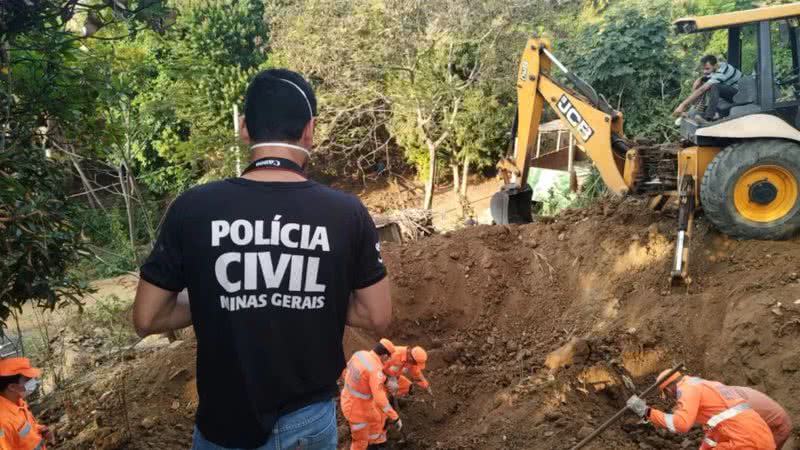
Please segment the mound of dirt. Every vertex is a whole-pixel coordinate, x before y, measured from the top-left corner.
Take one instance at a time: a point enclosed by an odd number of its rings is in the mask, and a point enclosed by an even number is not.
[[[755,386],[774,397],[800,422],[800,345],[800,242],[749,242],[733,240],[708,229],[701,220],[692,246],[694,282],[690,290],[668,288],[675,218],[663,213],[653,213],[636,200],[602,202],[589,210],[568,211],[557,218],[530,225],[474,227],[402,245],[386,244],[385,256],[393,281],[394,321],[387,337],[400,344],[420,344],[429,348],[428,374],[435,396],[419,391],[400,404],[405,436],[393,436],[393,449],[568,449],[615,412],[632,392],[621,380],[631,378],[641,390],[653,381],[655,373],[682,360],[691,372],[731,384]],[[189,446],[196,395],[194,391],[194,347],[190,338],[176,348],[164,347],[128,354],[122,364],[105,363],[51,401],[44,414],[67,440],[57,448],[185,449]],[[679,449],[699,446],[700,432],[677,436],[658,431],[630,416],[613,426],[587,449]],[[347,352],[372,346],[377,337],[350,330],[346,336]],[[346,425],[340,424],[341,449],[350,443]]]
[[[694,283],[690,288],[671,289],[668,279],[676,218],[651,211],[636,200],[602,202],[591,209],[570,211],[549,222],[522,226],[477,227],[404,246],[388,245],[385,253],[391,269],[396,316],[389,336],[397,342],[421,344],[431,348],[428,373],[436,391],[433,399],[420,392],[402,407],[408,443],[403,448],[484,449],[526,448],[537,449],[569,448],[622,406],[630,391],[622,384],[622,374],[634,379],[641,390],[652,382],[659,371],[683,360],[691,372],[731,384],[756,386],[781,402],[795,418],[800,414],[797,337],[800,333],[800,242],[741,242],[722,236],[700,222],[692,248]],[[699,445],[700,435],[671,436],[628,417],[587,449],[685,448]],[[555,371],[544,365],[549,353],[570,342],[579,342],[567,366]],[[352,337],[353,349],[370,344],[364,336]]]
[[[71,383],[42,401],[37,415],[42,423],[53,425],[60,442],[55,448],[72,450],[157,449],[190,449],[197,399],[195,377],[195,358],[196,344],[192,334],[188,331],[182,339],[170,343],[161,337],[148,338],[135,348],[107,360],[93,370],[75,378]]]

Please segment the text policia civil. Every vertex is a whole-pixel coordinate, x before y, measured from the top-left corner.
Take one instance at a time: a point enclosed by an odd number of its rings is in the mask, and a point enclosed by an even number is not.
[[[283,223],[281,215],[276,215],[271,222],[260,220],[235,220],[231,222],[224,220],[212,220],[211,225],[212,247],[219,247],[224,243],[231,243],[236,246],[252,248],[253,245],[265,248],[260,251],[224,252],[217,257],[215,265],[216,282],[230,295],[220,295],[220,308],[232,312],[244,309],[261,308],[271,305],[277,307],[298,310],[320,309],[324,307],[326,285],[318,282],[320,257],[288,253],[284,249],[296,249],[320,252],[330,252],[327,227],[295,223]],[[247,294],[264,288],[271,291],[267,294]]]

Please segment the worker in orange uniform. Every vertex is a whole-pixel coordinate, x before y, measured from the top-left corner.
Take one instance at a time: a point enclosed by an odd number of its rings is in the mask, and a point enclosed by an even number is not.
[[[16,357],[0,360],[0,450],[46,450],[45,440],[54,442],[53,433],[45,426],[39,425],[31,413],[25,399],[37,389],[40,370],[32,367],[28,358]]]
[[[392,396],[399,397],[403,397],[409,394],[414,383],[427,390],[430,395],[433,395],[430,384],[423,374],[427,359],[427,352],[421,347],[393,346],[394,350],[389,359],[384,365],[383,370],[387,377],[387,388]],[[387,341],[391,346],[391,341],[382,338],[381,342]]]
[[[382,369],[384,364],[389,358],[392,352],[379,342],[372,351],[357,351],[350,359],[344,373],[344,387],[340,398],[343,415],[349,421],[351,433],[351,450],[364,450],[371,446],[375,447],[385,442],[384,417],[388,416],[390,420],[398,429],[402,428],[402,423],[397,412],[392,408],[387,397],[385,385],[386,379]]]
[[[627,405],[630,410],[660,427],[666,428],[673,432],[684,433],[689,431],[696,422],[704,427],[705,435],[700,450],[776,450],[772,433],[765,422],[735,390],[721,383],[694,377],[689,377],[677,372],[663,380],[659,386],[666,398],[678,402],[670,415],[648,407],[644,400],[635,395],[628,399]],[[664,371],[658,378],[663,379],[669,371]]]
[[[764,393],[748,387],[732,386],[730,387],[740,396],[745,399],[752,409],[765,421],[772,432],[777,449],[781,450],[784,445],[791,435],[792,429],[792,424],[791,419],[787,412],[775,401]]]

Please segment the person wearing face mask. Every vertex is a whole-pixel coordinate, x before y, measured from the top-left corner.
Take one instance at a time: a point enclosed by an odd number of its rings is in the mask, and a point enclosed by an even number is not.
[[[247,88],[241,137],[251,148],[251,163],[241,176],[204,184],[181,194],[167,210],[154,249],[143,265],[134,305],[133,323],[141,337],[193,325],[197,341],[197,387],[199,400],[192,449],[197,450],[245,449],[274,450],[333,450],[337,446],[336,403],[339,377],[346,365],[342,339],[345,325],[380,332],[387,327],[391,316],[391,303],[378,235],[372,218],[358,198],[310,180],[306,172],[313,142],[317,103],[311,86],[297,73],[283,69],[272,69],[259,73]]]
[[[40,370],[32,367],[28,358],[19,357],[0,359],[0,450],[46,450],[46,440],[53,444],[54,438],[52,431],[48,427],[38,424],[29,409],[25,399],[37,389]]]

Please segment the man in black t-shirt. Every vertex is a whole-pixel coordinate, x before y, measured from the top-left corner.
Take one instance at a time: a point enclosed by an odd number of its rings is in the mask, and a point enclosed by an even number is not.
[[[143,266],[134,306],[134,325],[141,336],[169,331],[193,325],[197,339],[197,386],[199,398],[193,449],[336,449],[335,398],[338,394],[336,382],[345,365],[342,339],[345,325],[379,331],[386,329],[391,317],[391,301],[377,233],[369,213],[357,198],[306,179],[303,168],[313,141],[316,101],[313,90],[301,76],[288,70],[270,69],[258,75],[248,87],[241,138],[252,147],[252,163],[242,176],[195,187],[179,196],[168,209],[153,250]]]

